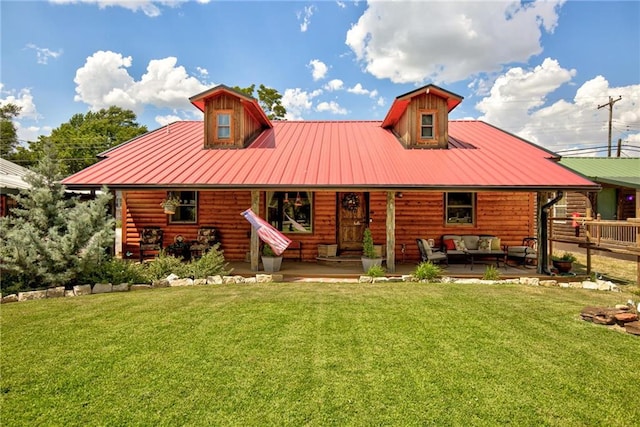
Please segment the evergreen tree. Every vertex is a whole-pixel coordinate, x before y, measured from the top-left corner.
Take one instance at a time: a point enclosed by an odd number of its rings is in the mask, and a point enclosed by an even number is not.
[[[18,146],[17,128],[13,122],[13,119],[18,116],[22,108],[14,104],[8,103],[0,107],[0,157],[7,159],[11,159],[14,152]]]
[[[32,186],[15,197],[19,207],[12,210],[12,215],[0,219],[0,238],[3,243],[0,247],[0,265],[3,275],[2,288],[12,287],[21,289],[57,286],[74,284],[93,271],[103,262],[107,260],[106,249],[113,244],[115,221],[107,212],[111,197],[106,188],[95,199],[88,201],[65,198],[65,188],[58,182],[61,178],[59,163],[49,155],[42,158],[34,171],[26,176],[24,180]]]

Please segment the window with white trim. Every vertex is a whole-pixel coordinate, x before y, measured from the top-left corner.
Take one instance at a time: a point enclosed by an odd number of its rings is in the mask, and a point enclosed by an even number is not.
[[[216,112],[215,117],[215,128],[216,126],[215,136],[216,140],[223,140],[227,141],[232,139],[232,116],[230,112]]]
[[[567,197],[566,199],[566,192],[562,197],[557,203],[553,205],[553,217],[559,219],[553,219],[554,223],[562,224],[566,223],[567,214],[568,208]]]

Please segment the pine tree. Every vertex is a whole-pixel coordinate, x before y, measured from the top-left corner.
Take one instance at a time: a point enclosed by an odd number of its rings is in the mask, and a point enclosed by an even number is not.
[[[25,177],[25,181],[30,184],[30,188],[23,191],[15,197],[19,207],[12,210],[12,216],[0,219],[0,237],[3,243],[0,247],[0,265],[3,275],[2,288],[39,288],[74,284],[107,260],[106,251],[113,243],[115,220],[107,214],[111,196],[106,188],[91,201],[80,201],[75,198],[70,199],[65,197],[65,189],[59,182],[61,178],[59,164],[53,156],[47,155],[41,159],[37,167]]]

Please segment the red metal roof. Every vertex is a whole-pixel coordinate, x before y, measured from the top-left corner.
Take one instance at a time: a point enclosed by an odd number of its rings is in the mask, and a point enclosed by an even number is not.
[[[273,121],[273,129],[267,129],[246,149],[204,149],[204,126],[202,121],[177,122],[148,133],[103,153],[103,160],[63,180],[64,184],[71,188],[99,187],[106,184],[110,189],[145,187],[236,188],[337,188],[440,189],[523,189],[598,189],[597,185],[558,164],[554,154],[481,121],[449,121],[450,149],[406,149],[391,132],[382,128],[380,121]]]

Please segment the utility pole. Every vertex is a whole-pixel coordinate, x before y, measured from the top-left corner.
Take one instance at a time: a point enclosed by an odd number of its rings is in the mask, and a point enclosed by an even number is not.
[[[612,143],[612,116],[613,106],[617,101],[621,100],[621,96],[620,95],[618,99],[613,100],[613,99],[610,95],[609,98],[609,102],[605,104],[598,106],[597,110],[598,109],[600,109],[608,105],[609,107],[609,114],[608,137],[608,157],[611,157]]]

